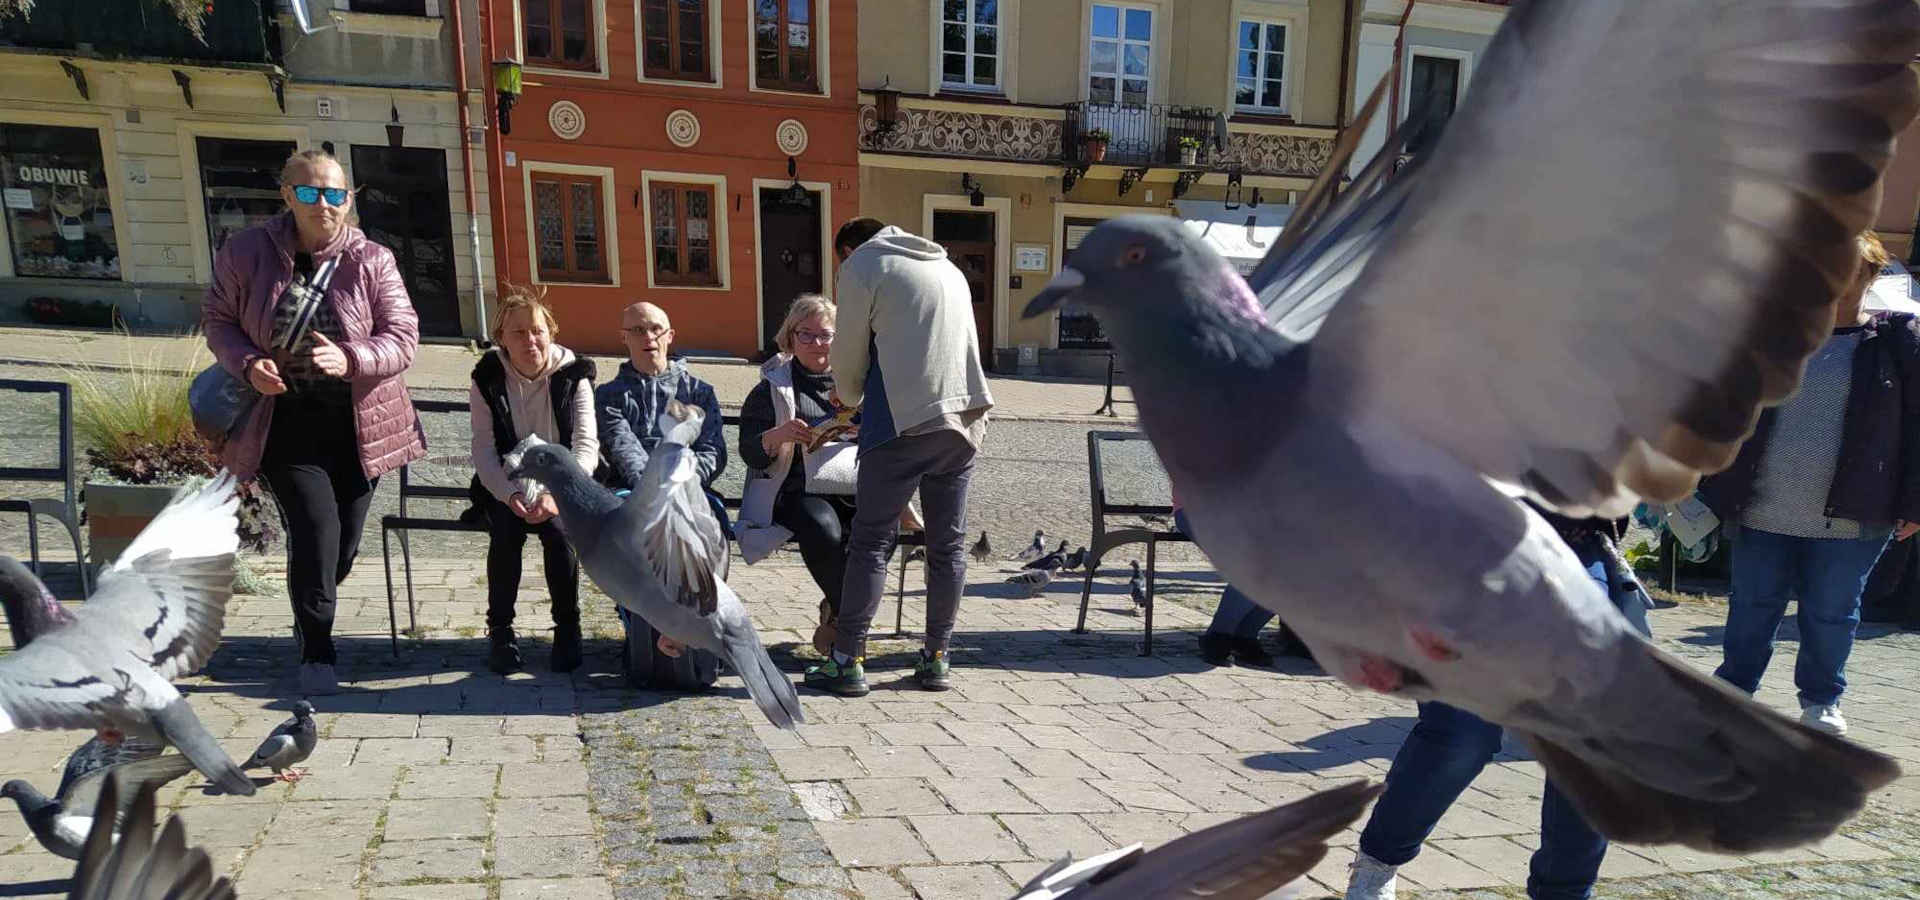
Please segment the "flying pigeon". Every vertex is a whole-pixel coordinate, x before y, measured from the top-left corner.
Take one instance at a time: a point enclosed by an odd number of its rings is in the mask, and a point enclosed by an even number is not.
[[[1143,575],[1138,560],[1130,561],[1132,572],[1129,582],[1129,594],[1136,611],[1146,606],[1147,600]]]
[[[1070,571],[1080,569],[1086,563],[1088,552],[1086,547],[1082,546],[1077,550],[1065,556],[1063,562],[1063,570]]]
[[[1857,235],[1874,221],[1882,167],[1920,103],[1911,61],[1920,51],[1920,9],[1910,0],[1667,0],[1536,0],[1516,6],[1479,65],[1473,89],[1436,144],[1386,178],[1402,147],[1393,142],[1330,208],[1281,236],[1248,283],[1174,218],[1123,217],[1099,225],[1025,312],[1034,317],[1069,299],[1096,316],[1134,378],[1140,422],[1180,493],[1195,536],[1226,579],[1295,628],[1320,663],[1345,682],[1415,700],[1443,700],[1524,735],[1551,778],[1600,832],[1615,840],[1746,854],[1824,839],[1901,771],[1893,760],[1789,720],[1639,638],[1541,517],[1509,499],[1525,493],[1568,515],[1622,515],[1639,495],[1670,502],[1731,461],[1761,410],[1793,391],[1805,360],[1829,335],[1839,295],[1858,279]],[[1295,212],[1315,210],[1339,158]]]
[[[1384,787],[1357,780],[1266,811],[1216,825],[1178,839],[1146,853],[1140,843],[1076,862],[1069,856],[1053,864],[1020,889],[1014,900],[1133,900],[1150,897],[1218,897],[1251,898],[1267,896],[1304,876],[1327,855],[1327,840],[1354,822]]]
[[[232,900],[236,895],[227,877],[214,878],[211,859],[201,847],[188,847],[184,822],[176,815],[154,841],[157,784],[138,785],[118,777],[109,777],[99,790],[99,800],[93,807],[92,826],[85,838],[67,896],[71,900],[141,900],[165,897],[180,900]],[[121,827],[118,836],[112,826],[117,817]]]
[[[659,422],[663,436],[632,495],[623,502],[592,479],[565,450],[531,436],[512,452],[510,477],[538,479],[555,496],[560,527],[592,581],[619,604],[680,644],[724,656],[741,677],[756,704],[774,726],[788,728],[805,723],[800,702],[791,681],[768,656],[740,599],[725,582],[729,548],[701,488],[695,457],[689,447],[699,434],[704,413],[677,401],[669,403]]]
[[[0,598],[10,618],[22,617],[41,630],[26,646],[0,660],[0,733],[16,729],[95,729],[112,740],[124,735],[175,746],[224,792],[251,796],[255,786],[224,753],[171,681],[199,669],[217,647],[232,586],[234,554],[238,548],[236,481],[224,473],[201,488],[181,490],[101,577],[88,601],[63,619],[52,611],[58,604],[46,587],[16,560],[0,556]]]
[[[1036,529],[1031,544],[1014,557],[1015,561],[1025,563],[1039,558],[1046,554],[1044,532]]]
[[[1041,569],[1056,572],[1061,569],[1065,561],[1067,550],[1067,541],[1061,541],[1059,547],[1055,550],[1024,564],[1023,568],[1028,570]]]
[[[117,776],[133,787],[151,786],[157,788],[194,771],[194,764],[181,754],[166,754],[102,765],[64,783],[54,797],[49,798],[24,779],[13,779],[0,786],[0,796],[14,801],[32,834],[45,849],[66,859],[79,859],[96,811],[96,803],[109,776]],[[132,794],[123,792],[117,796],[126,804],[112,809],[117,818],[124,819],[134,798]]]
[[[993,551],[987,532],[983,530],[980,540],[972,545],[970,552],[973,559],[977,562],[984,562],[989,559]]]
[[[293,716],[275,728],[242,767],[246,770],[269,768],[274,772],[275,780],[294,782],[308,773],[293,767],[309,758],[317,744],[317,724],[313,717],[314,708],[308,701],[300,700],[293,703]]]
[[[1018,585],[1026,589],[1028,598],[1040,596],[1053,579],[1055,570],[1048,568],[1028,568],[1006,579],[1006,583]]]

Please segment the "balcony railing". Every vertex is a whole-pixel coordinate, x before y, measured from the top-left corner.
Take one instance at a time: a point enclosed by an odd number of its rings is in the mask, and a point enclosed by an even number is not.
[[[270,28],[264,5],[271,0],[212,0],[206,3],[202,38],[196,38],[164,3],[152,0],[69,0],[36,3],[28,15],[10,17],[0,22],[0,45],[54,50],[91,51],[103,56],[255,64],[277,63],[277,29]]]
[[[1181,138],[1189,138],[1198,144],[1193,165],[1206,168],[1214,163],[1215,111],[1209,108],[1155,104],[1112,104],[1078,102],[1067,105],[1063,133],[1062,158],[1071,161],[1095,162],[1088,154],[1088,134],[1103,132],[1108,136],[1102,163],[1134,167],[1182,165]]]

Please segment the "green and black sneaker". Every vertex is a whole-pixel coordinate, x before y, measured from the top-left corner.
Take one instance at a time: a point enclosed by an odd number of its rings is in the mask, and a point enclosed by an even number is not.
[[[863,658],[856,657],[844,663],[831,657],[818,665],[809,667],[804,674],[804,685],[841,696],[860,697],[869,694],[869,687],[864,675]]]
[[[951,689],[950,668],[946,651],[935,651],[930,653],[923,649],[914,671],[914,676],[923,690],[932,691],[945,691]]]

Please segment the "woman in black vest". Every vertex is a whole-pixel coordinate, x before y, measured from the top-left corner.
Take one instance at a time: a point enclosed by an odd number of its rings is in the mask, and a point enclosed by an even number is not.
[[[502,675],[520,669],[522,662],[512,625],[521,575],[522,552],[528,533],[540,537],[555,629],[549,667],[556,672],[570,672],[581,663],[577,562],[554,521],[558,511],[552,498],[531,481],[509,479],[503,457],[530,434],[569,448],[581,466],[591,472],[598,463],[599,444],[592,400],[594,365],[554,342],[559,327],[551,311],[538,296],[515,289],[502,298],[493,335],[497,346],[474,366],[470,391],[472,459],[476,472],[470,491],[475,505],[489,526],[490,543],[487,560],[488,593],[489,667]]]

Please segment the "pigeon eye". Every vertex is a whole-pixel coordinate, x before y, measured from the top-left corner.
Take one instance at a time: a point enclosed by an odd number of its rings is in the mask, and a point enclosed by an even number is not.
[[[1145,261],[1147,253],[1145,245],[1132,245],[1125,250],[1121,258],[1121,265],[1126,266],[1135,265]]]

